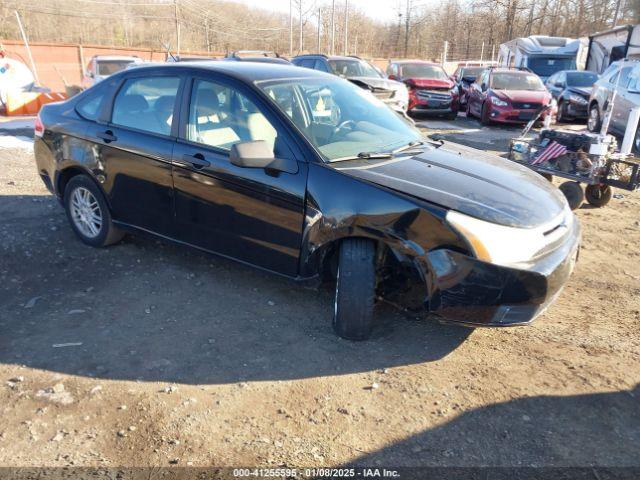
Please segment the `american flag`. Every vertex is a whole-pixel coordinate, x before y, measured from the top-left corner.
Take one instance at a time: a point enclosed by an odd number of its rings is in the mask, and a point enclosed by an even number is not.
[[[555,141],[552,141],[550,144],[538,153],[531,163],[532,165],[539,164],[552,159],[559,157],[567,152],[567,148]]]

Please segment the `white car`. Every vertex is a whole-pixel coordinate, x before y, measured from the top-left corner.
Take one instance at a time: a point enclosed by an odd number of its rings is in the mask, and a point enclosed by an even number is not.
[[[135,56],[100,55],[92,57],[84,74],[82,81],[82,88],[86,89],[105,79],[111,75],[127,68],[132,64],[139,63],[143,63],[143,60]]]

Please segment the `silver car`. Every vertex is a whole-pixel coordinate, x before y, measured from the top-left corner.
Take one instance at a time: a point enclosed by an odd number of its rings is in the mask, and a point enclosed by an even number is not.
[[[636,107],[640,107],[640,62],[633,62],[627,61],[622,64],[622,69],[620,70],[622,60],[611,64],[594,85],[589,101],[588,129],[593,132],[600,131],[608,103],[612,97],[613,91],[617,89],[609,126],[609,132],[619,135],[624,135],[627,125],[630,110]],[[638,129],[634,142],[634,149],[636,153],[640,153],[640,129]]]

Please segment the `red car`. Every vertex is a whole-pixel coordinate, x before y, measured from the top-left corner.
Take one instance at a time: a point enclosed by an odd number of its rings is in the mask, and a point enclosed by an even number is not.
[[[551,94],[546,88],[538,76],[531,72],[502,68],[489,68],[482,73],[471,86],[467,104],[467,117],[478,117],[483,124],[489,124],[493,122],[523,124],[535,117],[542,108],[554,103]],[[547,111],[539,118],[542,120],[554,111]]]
[[[424,61],[406,60],[404,61],[392,61],[387,68],[387,74],[389,79],[400,81],[406,84],[409,94],[408,112],[426,112],[445,115],[449,119],[456,119],[459,108],[458,88],[440,65]]]

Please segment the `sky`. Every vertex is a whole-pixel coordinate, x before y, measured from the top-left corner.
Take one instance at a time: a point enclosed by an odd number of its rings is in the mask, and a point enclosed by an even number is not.
[[[397,20],[397,14],[398,0],[349,0],[349,4],[355,6],[366,13],[372,18],[383,21],[390,21]],[[289,9],[290,0],[240,0],[244,3],[248,5],[270,10],[288,13]],[[332,0],[324,0],[315,2],[319,5],[330,5]],[[336,5],[344,4],[345,0],[336,0]]]

